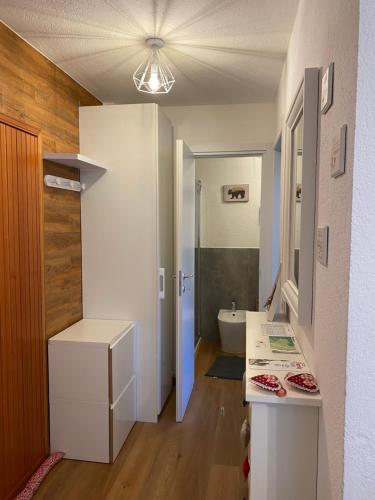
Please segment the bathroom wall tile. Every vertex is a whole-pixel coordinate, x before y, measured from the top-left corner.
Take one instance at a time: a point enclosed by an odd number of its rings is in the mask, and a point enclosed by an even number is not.
[[[259,249],[215,248],[203,248],[200,252],[201,263],[200,270],[200,277],[201,287],[200,291],[201,301],[201,330],[202,338],[209,340],[219,340],[217,317],[219,309],[230,309],[232,300],[236,300],[237,309],[255,310],[256,302],[259,292]]]

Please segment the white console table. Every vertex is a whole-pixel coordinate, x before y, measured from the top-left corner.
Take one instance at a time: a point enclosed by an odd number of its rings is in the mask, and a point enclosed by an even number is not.
[[[251,436],[248,449],[250,472],[248,479],[249,489],[249,499],[254,500],[316,500],[317,461],[319,408],[322,402],[319,394],[312,394],[291,388],[284,383],[284,376],[288,371],[271,371],[266,368],[262,370],[251,368],[249,364],[249,358],[294,360],[306,363],[306,371],[310,371],[302,354],[287,354],[273,353],[267,345],[260,349],[258,344],[266,339],[261,326],[268,323],[266,313],[258,312],[247,312],[246,355],[246,400],[249,404],[249,419]],[[251,376],[267,373],[276,375],[287,390],[287,397],[279,397],[273,393],[262,389],[249,382]],[[282,322],[272,322],[267,325],[287,325]]]

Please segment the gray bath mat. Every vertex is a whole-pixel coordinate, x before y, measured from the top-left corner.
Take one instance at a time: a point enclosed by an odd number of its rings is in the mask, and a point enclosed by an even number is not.
[[[206,374],[206,376],[216,378],[228,379],[233,380],[242,380],[243,376],[246,366],[244,357],[231,356],[227,356],[220,355],[216,359],[212,366],[209,369]]]

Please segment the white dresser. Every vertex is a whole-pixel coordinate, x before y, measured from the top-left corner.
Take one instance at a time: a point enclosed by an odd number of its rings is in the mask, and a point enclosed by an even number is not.
[[[135,323],[128,321],[83,319],[50,339],[48,343],[49,373],[50,435],[51,452],[62,451],[66,453],[66,458],[108,463],[115,460],[136,419],[135,329]]]
[[[308,372],[309,368],[303,354],[273,354],[266,342],[263,325],[267,324],[266,313],[247,312],[246,365],[246,390],[245,398],[249,405],[250,442],[248,448],[250,471],[248,478],[250,500],[316,500],[318,433],[319,409],[322,401],[319,394],[312,394],[291,388],[285,384],[284,377],[288,371],[250,368],[249,358],[294,360],[305,363],[304,371]],[[278,397],[273,393],[262,389],[249,382],[249,378],[264,373],[275,374],[287,390],[287,397]],[[275,327],[287,323],[267,323]]]

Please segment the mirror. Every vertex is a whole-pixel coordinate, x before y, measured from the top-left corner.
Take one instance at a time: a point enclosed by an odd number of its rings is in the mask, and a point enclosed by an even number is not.
[[[319,70],[315,68],[305,69],[304,78],[300,86],[287,116],[285,134],[285,157],[284,176],[282,238],[282,266],[281,277],[282,295],[289,307],[289,311],[296,319],[300,325],[310,325],[312,321],[313,299],[314,251],[315,217],[315,194],[317,153],[319,94]]]
[[[291,228],[291,251],[290,255],[291,261],[290,265],[291,275],[290,277],[297,287],[298,289],[299,273],[299,258],[300,250],[301,228],[301,212],[302,190],[302,175],[303,153],[303,114],[301,114],[292,133],[293,151],[292,160],[293,162],[291,174],[292,187],[291,192]]]

